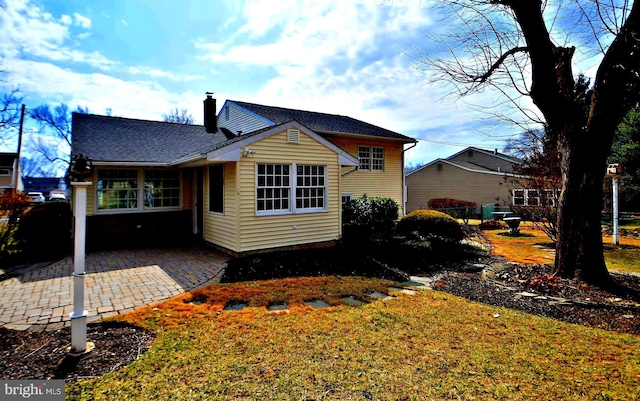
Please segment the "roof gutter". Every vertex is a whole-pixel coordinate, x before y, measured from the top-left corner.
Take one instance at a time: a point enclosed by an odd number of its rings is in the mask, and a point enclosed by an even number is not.
[[[129,167],[139,166],[146,167],[163,167],[170,166],[170,163],[156,162],[138,162],[116,161],[92,161],[92,165],[96,166],[100,166]]]
[[[415,139],[409,137],[403,138],[395,138],[379,136],[364,134],[357,134],[344,132],[323,130],[314,130],[315,132],[330,135],[337,135],[347,137],[361,138],[374,139],[389,140],[396,141],[400,141],[404,143],[418,143]]]

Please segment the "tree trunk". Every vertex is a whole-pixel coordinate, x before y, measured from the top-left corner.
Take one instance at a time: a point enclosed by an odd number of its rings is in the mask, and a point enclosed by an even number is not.
[[[563,188],[559,199],[558,212],[558,236],[557,234],[554,274],[568,278],[578,277],[588,283],[604,287],[612,284],[604,259],[601,229],[601,216],[606,159],[607,152],[601,148],[599,141],[591,141],[584,137],[571,141],[560,141],[566,144],[560,147]],[[560,133],[561,138],[571,137],[571,133]]]

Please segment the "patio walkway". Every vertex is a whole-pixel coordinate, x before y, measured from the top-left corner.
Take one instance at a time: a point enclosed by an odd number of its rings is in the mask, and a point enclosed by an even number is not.
[[[97,252],[86,254],[85,308],[88,312],[90,322],[132,310],[137,307],[154,303],[208,284],[219,282],[229,258],[225,255],[205,248],[193,246],[181,248],[154,248]],[[73,309],[73,286],[72,281],[73,259],[68,257],[58,262],[27,266],[11,272],[12,278],[0,282],[0,326],[19,330],[44,328],[55,329],[71,324],[69,316]]]

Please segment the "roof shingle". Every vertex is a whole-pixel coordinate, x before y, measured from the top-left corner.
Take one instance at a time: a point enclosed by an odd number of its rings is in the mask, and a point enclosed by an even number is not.
[[[373,136],[383,138],[403,140],[409,142],[416,142],[413,138],[346,116],[337,115],[308,111],[268,106],[245,102],[229,100],[232,103],[261,116],[271,121],[275,124],[279,124],[294,120],[317,132],[331,132]]]

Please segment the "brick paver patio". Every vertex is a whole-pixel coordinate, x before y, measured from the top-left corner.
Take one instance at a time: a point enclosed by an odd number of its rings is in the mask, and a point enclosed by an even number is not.
[[[208,284],[219,282],[229,257],[217,252],[195,246],[191,247],[163,249],[159,248],[109,251],[90,253],[86,256],[85,307],[89,315],[89,322],[132,310],[137,307],[157,302]],[[71,274],[73,270],[73,259],[69,257],[47,266],[34,265],[11,272],[16,276],[0,282],[0,326],[16,329],[39,328],[55,329],[69,324],[69,316],[73,308],[73,286]]]

